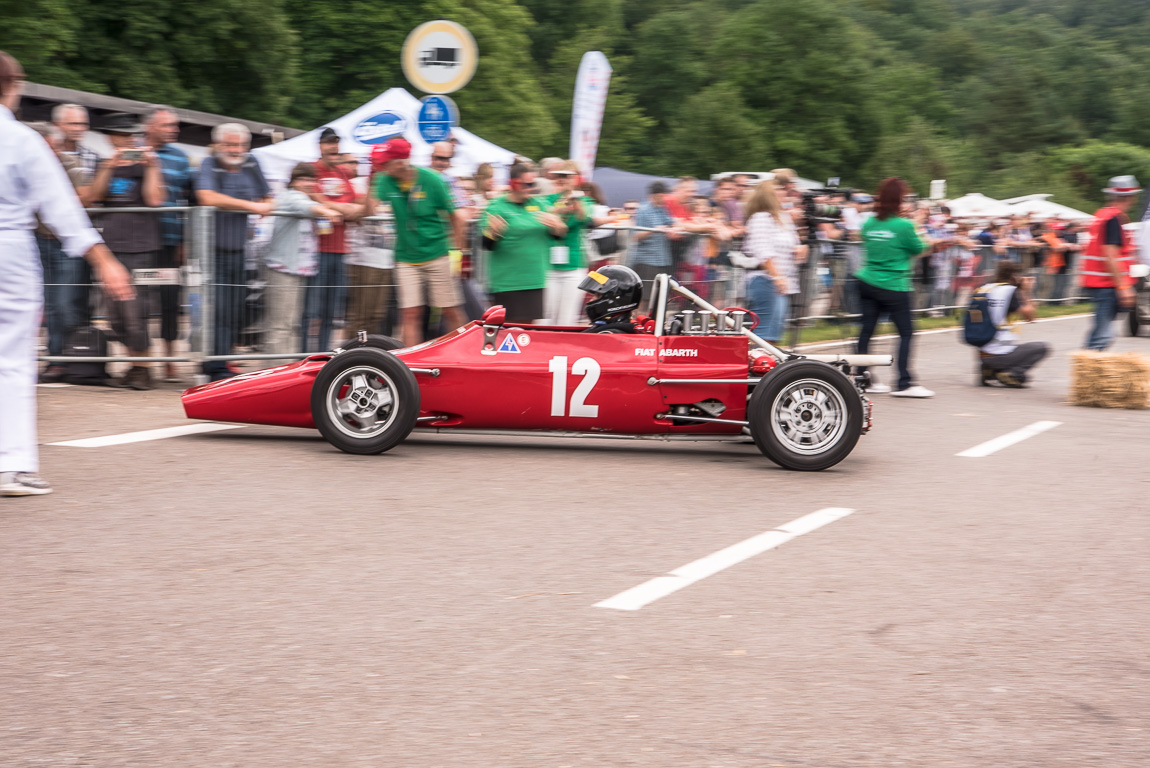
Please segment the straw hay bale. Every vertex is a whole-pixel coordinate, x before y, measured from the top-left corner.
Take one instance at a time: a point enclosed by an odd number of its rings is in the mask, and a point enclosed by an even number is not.
[[[1070,400],[1073,405],[1110,408],[1143,409],[1150,407],[1150,358],[1137,353],[1112,353],[1080,350],[1071,354],[1072,378]]]

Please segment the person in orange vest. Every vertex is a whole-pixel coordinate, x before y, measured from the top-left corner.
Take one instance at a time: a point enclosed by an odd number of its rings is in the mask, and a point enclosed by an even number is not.
[[[1122,226],[1130,221],[1127,214],[1142,190],[1137,180],[1133,175],[1111,177],[1108,187],[1103,190],[1107,197],[1107,205],[1097,211],[1090,227],[1090,241],[1085,250],[1081,264],[1082,286],[1095,303],[1095,322],[1086,341],[1086,349],[1101,351],[1107,349],[1113,341],[1112,323],[1120,309],[1134,306],[1135,294],[1128,272],[1133,259],[1133,243]]]

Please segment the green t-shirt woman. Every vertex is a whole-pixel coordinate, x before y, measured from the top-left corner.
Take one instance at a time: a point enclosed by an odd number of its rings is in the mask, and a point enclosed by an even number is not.
[[[870,340],[881,315],[889,315],[900,336],[898,359],[899,378],[894,393],[890,387],[872,378],[867,388],[868,393],[891,392],[892,396],[916,398],[931,397],[935,393],[915,383],[908,368],[913,334],[911,310],[912,274],[916,259],[927,248],[916,232],[914,222],[900,215],[905,199],[910,191],[905,181],[895,176],[882,181],[877,195],[875,216],[863,223],[860,234],[864,247],[864,264],[857,274],[862,319],[858,343],[858,354],[867,354]]]

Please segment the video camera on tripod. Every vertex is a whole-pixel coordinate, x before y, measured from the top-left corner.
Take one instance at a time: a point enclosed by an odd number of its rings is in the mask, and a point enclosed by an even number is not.
[[[843,206],[817,201],[821,198],[839,196],[845,201],[850,199],[854,191],[850,188],[843,188],[838,186],[838,178],[828,180],[827,187],[803,191],[802,195],[803,213],[809,223],[833,223],[842,219]]]

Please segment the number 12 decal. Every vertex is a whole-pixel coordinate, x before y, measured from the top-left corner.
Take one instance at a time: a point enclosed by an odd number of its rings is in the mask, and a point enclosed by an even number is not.
[[[583,377],[571,396],[569,413],[566,412],[567,400],[567,356],[557,356],[550,359],[548,367],[553,376],[552,385],[551,416],[564,416],[594,418],[598,417],[598,405],[587,405],[585,401],[600,377],[601,368],[597,361],[588,357],[578,358],[571,367],[571,374]]]

